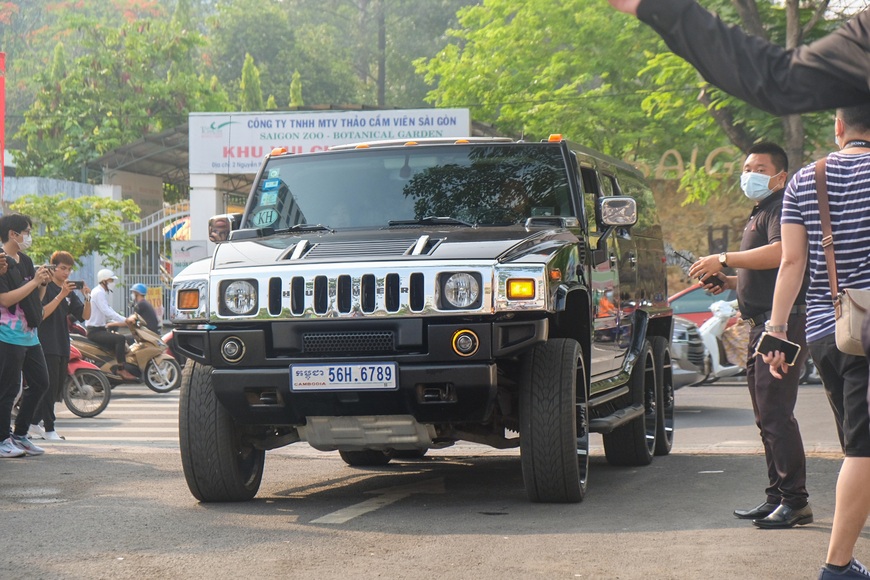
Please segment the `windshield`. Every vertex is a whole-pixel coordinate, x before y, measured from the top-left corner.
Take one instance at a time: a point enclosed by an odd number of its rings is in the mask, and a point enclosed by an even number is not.
[[[415,222],[432,223],[431,217],[451,217],[457,222],[442,220],[437,223],[460,226],[464,222],[476,225],[503,225],[521,223],[532,216],[574,216],[569,192],[567,172],[560,148],[546,145],[487,145],[416,146],[399,149],[375,148],[286,157],[269,161],[257,186],[243,227],[284,229],[307,224],[321,224],[334,229],[365,227],[409,227]]]

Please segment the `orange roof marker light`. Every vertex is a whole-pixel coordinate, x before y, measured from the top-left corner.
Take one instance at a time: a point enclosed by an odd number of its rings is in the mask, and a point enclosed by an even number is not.
[[[287,147],[277,147],[273,148],[270,154],[270,156],[274,156],[283,155],[288,153],[288,151]]]
[[[551,134],[548,139],[549,142],[560,142],[564,139],[563,138],[562,134]]]
[[[467,144],[471,142],[467,139],[458,139],[453,143],[456,144]]]
[[[363,149],[371,147],[369,146],[371,145],[364,143],[362,143],[355,146],[355,149]]]
[[[405,143],[404,142],[404,146],[417,146],[418,144],[418,143],[413,141],[409,141]]]

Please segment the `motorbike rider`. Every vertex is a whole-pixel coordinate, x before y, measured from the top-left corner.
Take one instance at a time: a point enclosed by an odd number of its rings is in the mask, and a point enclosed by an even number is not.
[[[133,302],[132,307],[133,311],[144,319],[147,328],[160,336],[160,323],[157,315],[152,305],[146,300],[147,288],[143,283],[137,283],[131,287],[131,299]]]
[[[101,269],[97,275],[97,285],[91,293],[91,314],[86,323],[88,338],[111,352],[114,351],[117,364],[115,374],[126,380],[135,381],[136,377],[125,369],[126,347],[126,340],[124,336],[115,332],[110,332],[107,328],[122,327],[128,324],[128,320],[112,308],[109,302],[109,296],[116,284],[117,277],[110,269]]]

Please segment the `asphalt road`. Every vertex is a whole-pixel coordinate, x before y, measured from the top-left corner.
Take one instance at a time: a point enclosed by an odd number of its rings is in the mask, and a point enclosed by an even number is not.
[[[677,435],[673,453],[644,468],[613,468],[605,462],[598,438],[594,442],[589,492],[584,502],[570,506],[527,503],[517,453],[464,444],[433,452],[421,461],[401,461],[379,469],[356,469],[345,466],[336,453],[319,453],[302,444],[268,452],[263,485],[255,501],[239,504],[199,504],[189,495],[181,470],[174,425],[178,394],[157,395],[140,386],[119,390],[104,413],[91,421],[64,415],[57,427],[69,440],[48,444],[46,456],[0,461],[1,578],[228,578],[232,577],[407,578],[742,578],[814,578],[823,560],[831,526],[834,489],[840,456],[831,414],[820,385],[804,386],[797,409],[809,457],[809,484],[816,522],[796,530],[763,531],[730,516],[734,507],[750,507],[763,500],[764,464],[744,385],[734,382],[677,391]],[[870,561],[870,533],[864,532],[856,554]]]

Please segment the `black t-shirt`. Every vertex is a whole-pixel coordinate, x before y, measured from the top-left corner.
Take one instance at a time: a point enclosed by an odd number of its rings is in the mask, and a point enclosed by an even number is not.
[[[150,303],[146,300],[141,300],[136,303],[133,308],[134,312],[140,315],[145,321],[147,328],[160,335],[160,325],[155,311]]]
[[[25,253],[19,252],[17,262],[7,255],[6,259],[8,267],[6,274],[0,277],[0,293],[5,293],[21,287],[34,278],[36,270],[32,261]],[[37,328],[42,319],[42,312],[38,290],[35,290],[9,309],[13,314],[19,307],[24,311],[29,328]]]
[[[57,307],[38,327],[39,340],[45,354],[57,356],[70,356],[70,343],[68,321],[68,314],[74,316],[76,320],[83,321],[84,304],[74,292],[70,292],[67,296]],[[46,305],[57,297],[62,289],[53,282],[49,282],[41,304]]]
[[[774,193],[755,206],[745,227],[740,250],[745,251],[761,247],[781,241],[781,226],[780,221],[784,189]],[[740,312],[744,318],[753,317],[771,310],[774,290],[779,267],[766,270],[753,270],[740,267],[737,272],[738,280],[737,293]],[[808,272],[805,272],[802,287],[795,301],[796,306],[805,304],[805,296],[809,281]]]

